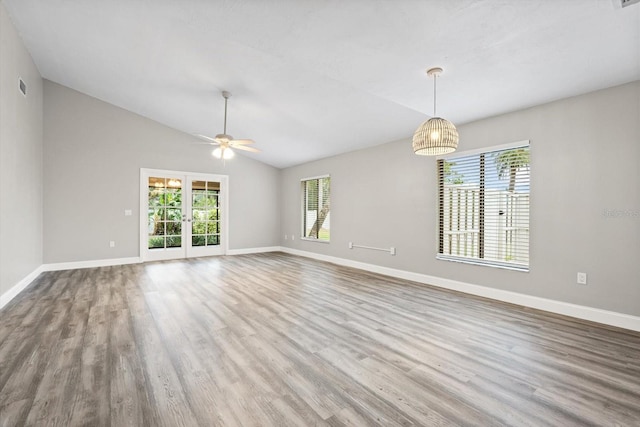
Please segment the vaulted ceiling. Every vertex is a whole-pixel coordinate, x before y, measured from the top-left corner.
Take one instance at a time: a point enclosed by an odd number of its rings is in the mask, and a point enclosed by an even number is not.
[[[280,168],[411,136],[420,123],[433,113],[433,84],[424,71],[437,65],[445,69],[438,81],[438,114],[458,124],[640,79],[640,3],[622,9],[619,0],[315,0],[181,0],[82,0],[3,0],[6,7],[43,77],[188,133],[222,134],[223,106],[222,90],[230,90],[228,132],[237,138],[252,138],[263,152],[246,155]]]

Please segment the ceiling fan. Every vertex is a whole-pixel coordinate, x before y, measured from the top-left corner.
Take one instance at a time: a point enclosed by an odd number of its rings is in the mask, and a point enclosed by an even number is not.
[[[231,148],[252,152],[260,152],[257,148],[246,146],[254,143],[254,141],[249,139],[235,139],[230,135],[227,134],[227,109],[228,99],[231,95],[231,93],[227,91],[222,91],[222,95],[225,99],[224,122],[224,129],[222,134],[218,134],[213,138],[205,135],[197,134],[196,136],[206,141],[204,144],[219,146],[213,150],[212,155],[219,159],[227,160],[233,158],[235,154]]]

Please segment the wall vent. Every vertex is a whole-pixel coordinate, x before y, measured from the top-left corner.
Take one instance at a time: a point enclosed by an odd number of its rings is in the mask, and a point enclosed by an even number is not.
[[[22,94],[26,97],[27,91],[27,87],[25,82],[20,78],[19,79],[19,89]]]
[[[622,7],[626,7],[635,4],[640,3],[640,0],[621,0],[621,3]]]

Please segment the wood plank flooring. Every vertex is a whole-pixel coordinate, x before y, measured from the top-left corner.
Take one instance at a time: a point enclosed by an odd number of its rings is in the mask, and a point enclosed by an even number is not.
[[[640,426],[640,334],[603,326],[281,253],[207,258],[45,273],[0,312],[0,425],[103,426],[444,426],[448,425],[483,426]]]

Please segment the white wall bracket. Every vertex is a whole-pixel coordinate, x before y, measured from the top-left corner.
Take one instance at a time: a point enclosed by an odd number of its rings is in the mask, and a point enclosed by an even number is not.
[[[395,256],[396,254],[396,249],[395,247],[385,248],[379,248],[368,246],[360,245],[356,245],[352,243],[354,242],[349,242],[348,246],[350,250],[351,249],[357,248],[373,250],[379,251],[386,252],[390,253],[390,255]]]

